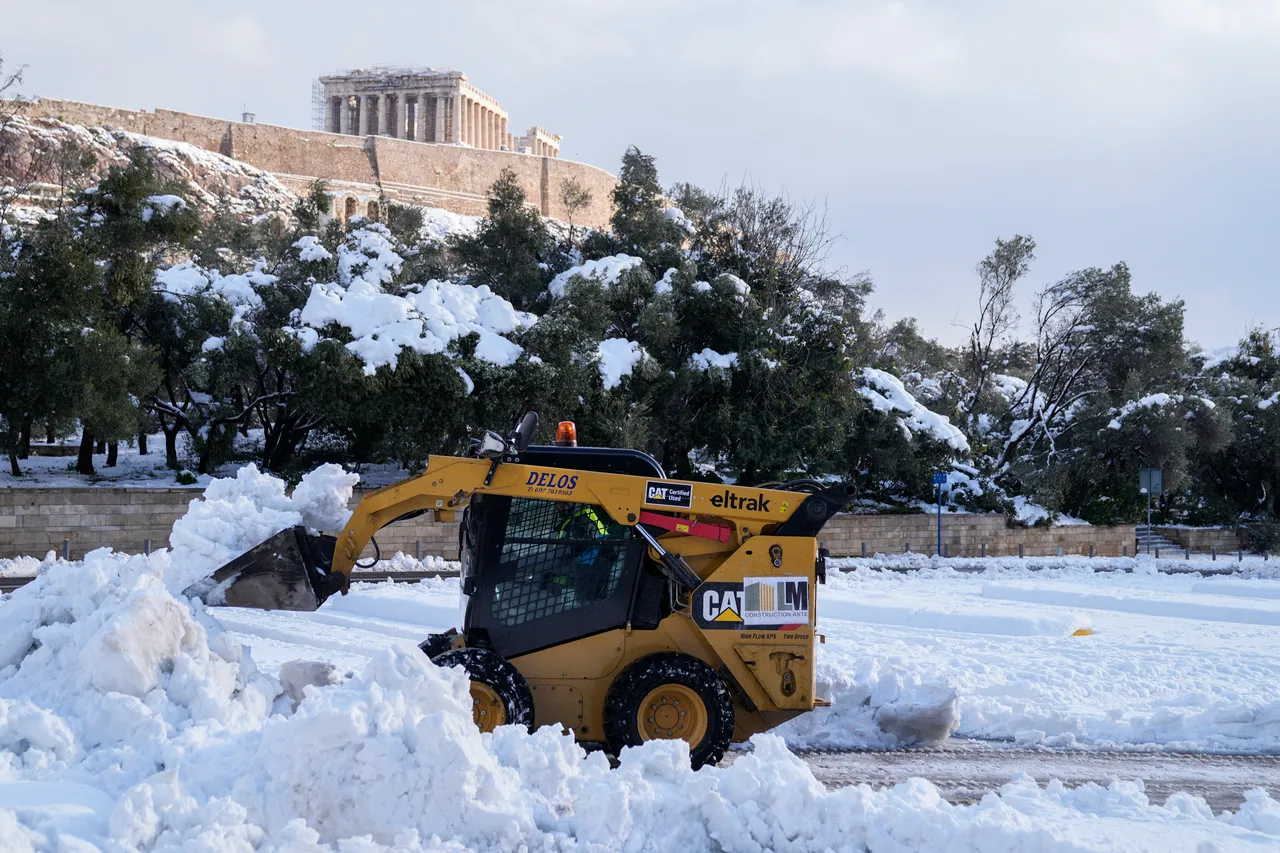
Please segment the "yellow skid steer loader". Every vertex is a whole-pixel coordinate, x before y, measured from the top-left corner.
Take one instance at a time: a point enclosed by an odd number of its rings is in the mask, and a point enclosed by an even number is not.
[[[538,416],[530,412],[506,438],[492,431],[473,443],[469,458],[431,456],[423,473],[364,496],[337,537],[311,535],[303,527],[284,530],[186,590],[210,604],[313,611],[335,592],[347,593],[352,568],[379,528],[430,511],[441,521],[460,520],[464,625],[428,638],[421,646],[436,664],[461,666],[470,674],[474,721],[484,731],[505,724],[563,726],[584,743],[602,743],[612,752],[653,739],[681,739],[689,743],[693,766],[718,762],[727,746],[826,703],[814,694],[816,583],[826,581],[826,554],[815,538],[827,520],[854,497],[851,484],[825,485],[807,479],[760,488],[671,480],[652,456],[632,450],[575,446],[570,422],[560,424],[556,445],[530,446]]]

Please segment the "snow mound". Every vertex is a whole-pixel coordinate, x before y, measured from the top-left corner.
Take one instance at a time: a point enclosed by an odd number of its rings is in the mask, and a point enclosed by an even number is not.
[[[0,746],[0,762],[27,768],[63,767],[94,749],[107,751],[100,766],[116,777],[145,772],[162,762],[162,743],[198,721],[235,729],[254,728],[266,717],[279,687],[273,679],[259,673],[238,645],[211,619],[169,594],[163,582],[168,552],[145,556],[121,556],[102,549],[88,553],[83,562],[55,562],[39,577],[0,601]]]
[[[171,557],[166,579],[169,590],[175,594],[281,530],[298,525],[318,530],[332,530],[342,526],[349,514],[347,508],[359,475],[347,473],[338,465],[326,464],[305,475],[291,496],[286,494],[284,481],[261,471],[251,464],[240,469],[233,478],[213,479],[206,489],[202,499],[192,501],[186,514],[175,522],[170,538]]]
[[[960,700],[955,686],[945,681],[923,681],[920,676],[879,658],[861,659],[854,668],[836,665],[820,655],[817,668],[818,692],[833,701],[830,707],[818,708],[779,727],[776,731],[792,748],[829,749],[878,747],[889,748],[943,743],[960,724]]]
[[[572,267],[554,277],[549,285],[549,291],[556,299],[564,296],[570,280],[579,276],[583,278],[594,279],[606,287],[615,285],[624,271],[643,265],[643,259],[624,254],[620,254],[595,260],[589,260],[581,265]]]
[[[80,564],[58,564],[18,593],[0,599],[0,637],[40,607],[38,643],[0,673],[0,839],[14,849],[274,851],[606,851],[1017,850],[1060,851],[1195,850],[1204,843],[1269,846],[1280,836],[1280,806],[1262,791],[1252,792],[1239,812],[1215,817],[1199,798],[1177,794],[1164,806],[1151,805],[1136,782],[1066,788],[1021,777],[972,806],[953,806],[919,778],[883,791],[863,785],[827,790],[776,735],[760,735],[728,766],[691,771],[683,742],[654,742],[621,752],[618,768],[548,726],[532,734],[511,726],[483,735],[473,726],[466,678],[460,670],[439,669],[409,643],[378,650],[360,675],[347,678],[321,664],[289,666],[290,701],[277,701],[280,685],[260,674],[205,612],[169,595],[161,582],[169,554],[125,558],[99,550]],[[836,707],[793,722],[837,733],[863,727],[870,741],[890,745],[932,741],[955,727],[955,697],[949,685],[906,678],[875,659],[836,687]],[[109,669],[139,679],[119,693],[94,682],[95,671]]]
[[[887,372],[872,368],[863,368],[859,375],[864,384],[856,389],[878,412],[898,412],[905,416],[898,418],[898,424],[909,439],[916,432],[922,432],[962,453],[967,453],[970,449],[968,441],[960,429],[951,424],[946,416],[937,414],[921,404],[906,389],[898,378]]]

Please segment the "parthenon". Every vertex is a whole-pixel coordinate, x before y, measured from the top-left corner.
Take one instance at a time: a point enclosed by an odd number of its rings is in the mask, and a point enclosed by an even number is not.
[[[323,129],[329,132],[364,136],[379,135],[420,142],[463,144],[477,148],[506,151],[558,158],[562,137],[534,124],[523,136],[514,136],[508,129],[509,116],[496,99],[470,84],[463,72],[425,68],[376,68],[367,70],[361,69],[320,77],[323,93]]]

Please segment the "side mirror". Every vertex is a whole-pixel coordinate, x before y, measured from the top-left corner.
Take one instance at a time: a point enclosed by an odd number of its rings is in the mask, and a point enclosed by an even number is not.
[[[482,458],[495,459],[501,458],[507,450],[507,442],[497,433],[490,430],[485,432],[483,438],[479,440],[479,445],[476,450],[477,456]]]
[[[513,433],[513,440],[514,448],[517,453],[522,451],[530,445],[537,428],[539,419],[537,412],[531,411],[525,414]]]

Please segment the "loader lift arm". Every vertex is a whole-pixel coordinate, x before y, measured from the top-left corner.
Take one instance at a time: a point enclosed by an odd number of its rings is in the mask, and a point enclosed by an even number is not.
[[[777,531],[792,535],[813,535],[853,494],[846,484],[812,494],[776,489],[758,489],[574,468],[524,464],[519,460],[536,428],[536,414],[530,413],[507,438],[491,431],[473,444],[471,457],[431,455],[422,473],[364,495],[335,537],[316,536],[299,527],[282,531],[186,590],[186,594],[209,602],[268,609],[315,610],[333,592],[348,592],[352,570],[378,530],[405,517],[432,511],[439,520],[447,521],[479,494],[599,506],[619,525],[638,528],[660,570],[681,589],[692,590],[703,580],[671,545],[685,535],[718,540],[716,550],[731,551],[750,536]],[[637,526],[661,513],[666,522],[649,530]]]

